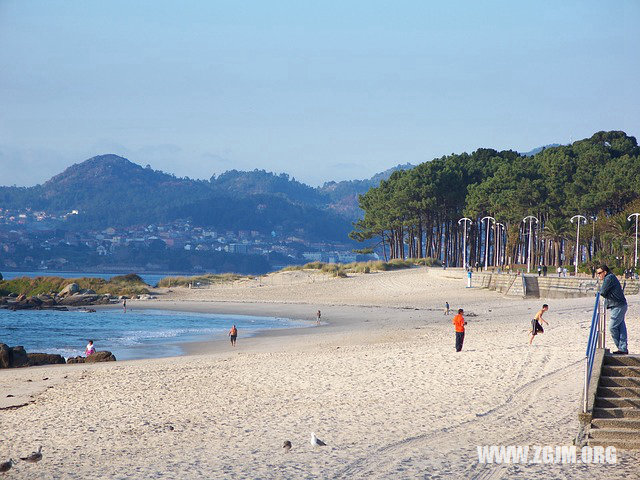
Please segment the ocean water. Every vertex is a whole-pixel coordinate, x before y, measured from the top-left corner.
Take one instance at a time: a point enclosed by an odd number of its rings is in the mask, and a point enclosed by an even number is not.
[[[118,360],[174,356],[184,354],[181,343],[225,338],[232,324],[238,327],[238,343],[242,343],[242,338],[253,335],[259,330],[301,327],[307,323],[284,318],[220,314],[207,314],[145,309],[135,310],[128,309],[126,314],[120,309],[106,309],[91,313],[80,311],[21,310],[15,311],[0,309],[0,342],[11,346],[22,345],[28,353],[42,352],[59,354],[65,357],[83,355],[88,340],[93,340],[97,350],[107,350],[112,352]]]
[[[3,276],[4,280],[10,280],[16,278],[25,277],[52,276],[64,278],[81,278],[85,277],[90,278],[101,278],[107,280],[115,276],[126,275],[122,273],[99,273],[77,272],[58,272],[45,270],[47,271],[20,271],[10,272],[6,271],[0,272]],[[144,282],[153,287],[163,278],[175,275],[153,274],[138,274]],[[187,276],[194,274],[185,274]]]

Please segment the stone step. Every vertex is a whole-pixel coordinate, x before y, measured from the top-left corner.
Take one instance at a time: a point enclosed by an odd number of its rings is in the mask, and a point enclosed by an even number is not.
[[[640,430],[628,429],[598,428],[596,429],[590,429],[589,434],[590,438],[601,440],[624,441],[640,442]]]
[[[618,387],[620,386],[612,387],[607,387],[599,386],[597,393],[597,397],[619,398],[623,397],[627,398],[632,397],[636,397],[640,398],[640,387]]]
[[[640,398],[636,397],[596,397],[595,408],[602,408],[631,407],[636,409],[640,409]]]
[[[636,377],[627,377],[619,376],[613,377],[605,376],[601,376],[600,379],[599,386],[604,387],[627,387],[640,388],[640,378]]]
[[[630,377],[640,377],[640,367],[628,366],[617,366],[605,365],[602,369],[601,375],[608,376],[615,376],[617,377],[621,376]]]
[[[619,366],[633,366],[640,367],[640,355],[604,355],[604,365]]]
[[[640,419],[640,410],[632,407],[627,407],[621,408],[594,408],[593,413],[593,418],[617,418],[636,419]]]
[[[590,446],[600,446],[607,447],[612,446],[619,450],[640,450],[640,440],[627,440],[619,441],[615,440],[599,439],[588,439],[586,443]]]
[[[591,427],[601,429],[603,428],[608,429],[618,429],[622,430],[631,429],[636,431],[640,431],[640,418],[633,419],[625,418],[594,418],[591,423]]]

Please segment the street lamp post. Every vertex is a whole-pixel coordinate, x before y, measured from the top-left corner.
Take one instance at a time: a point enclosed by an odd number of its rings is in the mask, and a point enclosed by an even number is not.
[[[635,227],[635,253],[634,268],[637,268],[638,260],[638,218],[640,215],[640,213],[634,213],[628,216],[628,221],[631,221],[632,217],[636,216],[635,217],[636,222]]]
[[[496,237],[496,264],[501,266],[502,265],[501,258],[501,252],[503,248],[502,241],[502,228],[505,228],[505,225],[501,223],[496,223],[496,227],[498,227],[498,234]]]
[[[581,215],[575,215],[570,219],[573,224],[575,219],[577,222],[577,229],[576,246],[575,269],[576,276],[578,272],[579,254],[579,241],[580,223],[587,224],[587,218]]]
[[[464,224],[463,239],[463,268],[466,268],[467,264],[466,257],[466,242],[467,222],[469,222],[469,224],[473,223],[471,219],[466,217],[464,217],[458,220],[458,224],[462,223]]]
[[[526,221],[529,220],[529,245],[527,257],[527,273],[530,273],[531,262],[532,240],[532,225],[534,220],[536,224],[540,221],[535,216],[531,215],[524,217],[523,221],[526,225]]]
[[[595,215],[590,217],[592,220],[592,232],[591,253],[591,259],[593,262],[593,258],[595,254],[595,223],[597,220],[597,215],[596,217]]]
[[[486,219],[487,220],[486,235],[485,257],[485,265],[484,270],[486,271],[488,267],[488,251],[489,229],[489,224],[492,220],[495,224],[496,219],[490,216],[486,216],[481,219],[481,222],[485,220]]]

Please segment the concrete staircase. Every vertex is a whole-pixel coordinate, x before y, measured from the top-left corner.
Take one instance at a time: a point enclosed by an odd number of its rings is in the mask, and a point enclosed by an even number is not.
[[[598,386],[591,422],[588,441],[588,445],[614,446],[621,449],[640,449],[640,355],[617,355],[605,354]]]

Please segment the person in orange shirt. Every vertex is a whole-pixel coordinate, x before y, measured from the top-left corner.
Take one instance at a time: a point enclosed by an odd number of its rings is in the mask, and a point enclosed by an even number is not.
[[[464,326],[468,323],[463,318],[464,310],[462,309],[458,309],[458,314],[454,316],[453,320],[453,324],[455,328],[456,338],[456,352],[460,352],[462,349],[464,340],[465,330]]]

